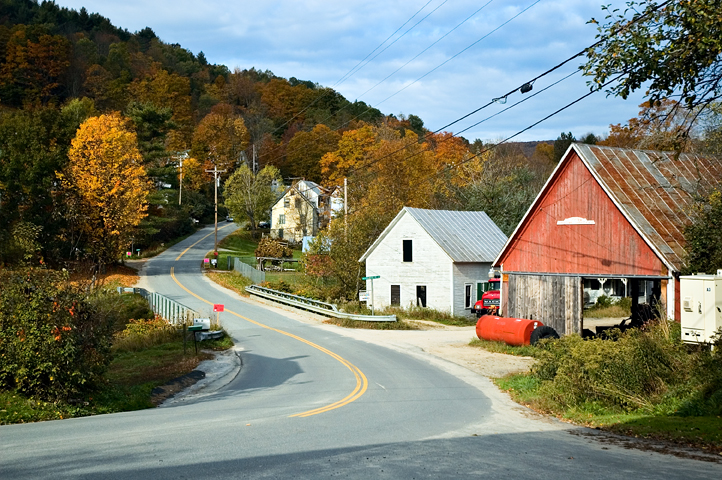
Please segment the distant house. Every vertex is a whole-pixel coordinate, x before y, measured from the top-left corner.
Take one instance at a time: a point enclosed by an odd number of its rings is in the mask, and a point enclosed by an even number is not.
[[[298,180],[286,189],[274,205],[271,212],[271,237],[287,240],[294,243],[300,243],[305,236],[316,236],[319,230],[326,227],[335,214],[343,209],[343,198],[339,187],[326,188],[308,180]]]
[[[484,212],[429,210],[404,207],[359,260],[366,263],[366,275],[381,277],[373,281],[375,307],[379,308],[392,305],[426,307],[460,316],[472,316],[470,310],[481,295],[482,284],[487,281],[492,262],[507,240],[506,236]],[[371,290],[370,279],[367,283],[367,293]]]
[[[634,317],[660,305],[669,318],[680,319],[679,275],[686,257],[684,231],[695,196],[722,179],[722,160],[690,154],[676,156],[674,152],[654,152],[579,144],[572,144],[493,263],[503,273],[501,305],[504,316],[538,319],[562,333],[582,332],[583,327],[583,308],[601,295],[631,298]]]

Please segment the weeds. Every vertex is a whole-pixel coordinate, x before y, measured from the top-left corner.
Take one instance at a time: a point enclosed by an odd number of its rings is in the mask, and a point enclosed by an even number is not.
[[[346,319],[331,318],[324,321],[324,323],[331,324],[346,328],[368,329],[385,330],[418,330],[418,327],[402,320],[394,322],[362,321]]]
[[[475,338],[468,344],[471,346],[481,348],[491,352],[500,353],[518,356],[536,357],[540,351],[536,346],[525,345],[519,346],[511,346],[503,342],[492,341]]]

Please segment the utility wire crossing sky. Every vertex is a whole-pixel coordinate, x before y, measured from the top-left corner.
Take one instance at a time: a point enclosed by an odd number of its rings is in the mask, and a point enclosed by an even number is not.
[[[294,77],[334,88],[350,101],[361,100],[387,114],[420,116],[429,130],[438,129],[532,79],[596,41],[597,26],[587,21],[603,18],[601,3],[584,0],[430,0],[408,1],[348,0],[341,2],[311,0],[262,2],[211,0],[201,3],[184,0],[127,1],[91,0],[59,0],[57,4],[78,10],[82,7],[109,18],[114,25],[135,32],[149,26],[165,43],[176,43],[196,54],[203,51],[209,62],[234,68],[268,70],[284,78]],[[480,121],[508,107],[500,101],[448,129],[469,139],[498,140],[514,134],[589,92],[588,78],[574,72],[585,58],[579,58],[533,84],[535,91],[560,82],[535,97],[484,122]],[[570,130],[577,138],[586,133],[607,134],[610,124],[623,123],[636,116],[643,98],[639,92],[625,101],[597,92],[515,138],[516,141],[551,140]]]

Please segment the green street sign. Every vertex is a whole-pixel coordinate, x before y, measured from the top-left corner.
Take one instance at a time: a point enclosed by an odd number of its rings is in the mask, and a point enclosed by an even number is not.
[[[381,277],[379,276],[370,276],[368,277],[362,277],[362,280],[369,280],[378,279]]]

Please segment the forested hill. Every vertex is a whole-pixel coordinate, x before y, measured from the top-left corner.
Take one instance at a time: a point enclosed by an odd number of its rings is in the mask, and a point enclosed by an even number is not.
[[[515,146],[488,150],[481,141],[470,142],[446,132],[430,133],[419,117],[386,115],[362,102],[350,102],[337,92],[310,81],[283,78],[252,66],[231,71],[226,66],[209,64],[202,52],[194,53],[158,38],[149,26],[133,34],[98,14],[61,8],[54,3],[29,0],[0,0],[0,226],[0,264],[43,261],[60,265],[71,259],[114,260],[128,247],[148,249],[190,232],[195,221],[212,223],[214,194],[212,168],[224,170],[220,189],[235,171],[258,171],[268,166],[287,186],[294,177],[334,186],[348,180],[350,226],[366,225],[351,259],[357,259],[376,235],[402,207],[485,210],[504,231],[512,231],[552,165],[548,143],[534,150],[533,158]],[[123,139],[130,173],[124,177],[110,167],[103,178],[97,165],[81,172],[79,160],[100,157],[97,152],[87,152],[109,138]],[[99,214],[109,195],[136,185],[137,189],[127,193],[138,201],[139,223],[128,222],[128,216],[116,215],[123,229]],[[113,236],[116,250],[106,253],[108,242],[98,232]],[[112,149],[102,158],[113,158],[117,149]],[[268,219],[267,210],[255,220]]]
[[[249,131],[251,143],[268,146],[298,131],[323,123],[336,130],[352,120],[377,121],[382,114],[361,102],[351,103],[336,92],[308,81],[278,78],[270,71],[250,69],[230,72],[227,66],[209,64],[201,51],[196,55],[179,45],[163,43],[149,27],[134,33],[115,26],[106,18],[96,13],[88,13],[85,8],[77,11],[57,6],[54,2],[25,0],[0,0],[0,101],[3,107],[20,108],[43,106],[61,107],[71,99],[85,97],[93,100],[95,112],[120,111],[125,113],[132,103],[152,104],[155,108],[172,108],[171,149],[184,150],[189,148],[190,132],[217,104],[231,105],[234,114],[242,116]],[[277,153],[272,160],[280,164]],[[175,136],[172,131],[184,133]]]

